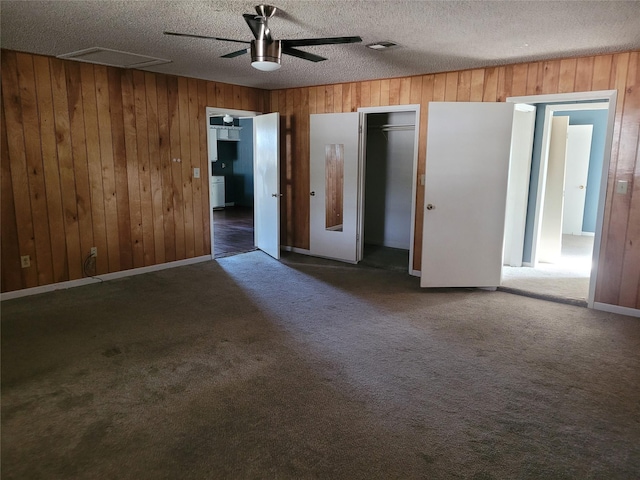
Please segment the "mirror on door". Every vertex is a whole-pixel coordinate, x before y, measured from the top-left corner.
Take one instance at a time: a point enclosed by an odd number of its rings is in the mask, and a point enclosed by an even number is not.
[[[325,147],[325,191],[326,221],[325,226],[326,230],[335,231],[343,231],[343,201],[344,179],[344,144],[327,144]]]

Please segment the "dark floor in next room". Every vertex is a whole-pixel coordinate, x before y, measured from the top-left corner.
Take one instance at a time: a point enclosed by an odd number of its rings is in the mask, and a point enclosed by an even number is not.
[[[222,209],[214,209],[213,213],[214,231],[214,257],[217,258],[243,252],[255,250],[254,235],[253,208],[249,207],[230,206]]]

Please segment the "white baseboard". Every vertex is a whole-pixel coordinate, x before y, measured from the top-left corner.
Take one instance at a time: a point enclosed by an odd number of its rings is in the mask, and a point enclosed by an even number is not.
[[[580,234],[583,236],[587,236],[594,237],[595,235],[595,233],[593,232],[584,232],[584,231]]]
[[[97,283],[101,281],[106,281],[172,268],[213,260],[211,255],[207,255],[198,257],[144,267],[99,275],[92,277],[62,282],[19,290],[0,294],[0,301],[8,300],[22,297],[40,294],[62,289],[77,287]]]
[[[421,277],[421,271],[419,270],[410,270],[410,275],[418,277]]]
[[[613,313],[636,317],[640,317],[640,309],[636,309],[614,305],[596,302],[594,302],[592,307],[594,310],[598,310]]]

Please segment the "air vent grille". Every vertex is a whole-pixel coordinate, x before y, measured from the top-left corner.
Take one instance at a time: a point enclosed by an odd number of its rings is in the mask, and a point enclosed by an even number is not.
[[[73,60],[109,66],[124,68],[140,68],[172,62],[169,60],[142,55],[99,47],[95,47],[64,54],[58,55],[57,58]]]

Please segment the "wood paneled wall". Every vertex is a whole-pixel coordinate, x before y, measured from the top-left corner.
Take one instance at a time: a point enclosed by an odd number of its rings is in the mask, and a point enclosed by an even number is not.
[[[360,107],[412,104],[421,104],[418,177],[425,172],[427,114],[429,101],[503,101],[510,96],[564,93],[616,89],[618,94],[612,155],[608,180],[603,235],[596,295],[597,302],[640,309],[640,162],[639,158],[640,102],[640,76],[639,52],[556,60],[427,75],[270,91],[270,111],[279,111],[283,118],[282,139],[282,156],[284,193],[283,216],[286,220],[281,237],[288,246],[309,249],[309,113],[355,112]],[[413,269],[419,270],[421,263],[422,226],[424,189],[418,185]],[[628,180],[630,192],[626,195],[614,194],[614,183],[618,180]]]
[[[84,261],[93,246],[97,247],[96,274],[102,274],[210,254],[209,185],[207,178],[206,106],[264,111],[266,92],[262,90],[140,71],[119,69],[2,50],[1,200],[2,252],[1,288],[4,292],[82,278]],[[31,257],[31,268],[21,268],[20,258],[23,254]],[[193,178],[193,167],[201,168],[201,179]]]
[[[309,113],[349,112],[366,106],[421,104],[418,175],[425,173],[427,114],[429,101],[502,101],[511,96],[617,89],[618,97],[596,296],[598,302],[640,309],[640,73],[639,52],[566,59],[418,76],[270,91],[139,71],[118,69],[2,50],[1,204],[2,247],[2,292],[82,278],[82,264],[92,246],[98,247],[96,274],[107,273],[209,254],[208,180],[192,178],[193,166],[207,172],[205,106],[261,111],[279,111],[282,117],[283,244],[305,249],[309,247]],[[420,269],[424,188],[418,185],[414,269]],[[628,195],[613,194],[617,179],[629,181]],[[31,256],[31,267],[22,269],[19,262],[22,255]]]

